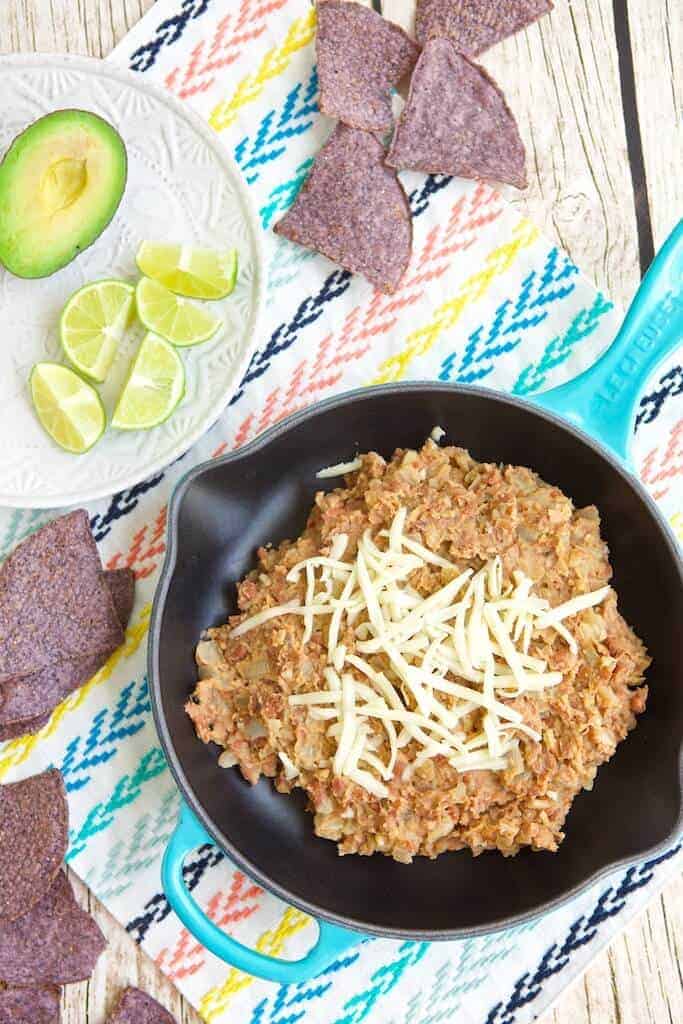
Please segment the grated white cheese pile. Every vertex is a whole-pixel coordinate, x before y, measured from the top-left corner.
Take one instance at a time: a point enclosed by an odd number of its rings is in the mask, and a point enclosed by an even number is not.
[[[381,799],[389,794],[386,784],[393,776],[398,750],[414,740],[419,751],[411,770],[435,755],[443,755],[456,770],[506,769],[522,732],[536,740],[542,739],[505,700],[561,683],[562,673],[548,671],[546,661],[528,655],[536,631],[553,628],[575,652],[577,645],[562,620],[603,601],[610,591],[609,586],[574,598],[555,608],[533,594],[533,581],[518,571],[504,588],[501,558],[495,557],[476,573],[469,569],[464,572],[404,533],[408,509],[400,507],[389,529],[373,538],[367,530],[360,540],[354,561],[343,561],[349,538],[341,533],[333,541],[329,555],[311,557],[291,568],[286,579],[295,583],[303,574],[306,584],[304,603],[294,601],[266,609],[243,621],[231,634],[237,638],[276,616],[295,613],[304,617],[304,643],[311,638],[316,616],[328,616],[326,689],[290,696],[290,705],[308,707],[311,717],[331,722],[326,732],[336,745],[332,771],[347,777]],[[410,584],[410,574],[429,565],[439,567],[453,578],[425,599]],[[466,735],[462,721],[476,708],[484,709],[482,730],[476,735]],[[385,745],[371,723],[381,723],[389,753],[383,761],[376,751]],[[280,754],[288,779],[299,772],[288,756]],[[353,649],[348,649],[340,639],[350,626],[354,632]],[[367,658],[382,655],[383,670],[377,670]]]

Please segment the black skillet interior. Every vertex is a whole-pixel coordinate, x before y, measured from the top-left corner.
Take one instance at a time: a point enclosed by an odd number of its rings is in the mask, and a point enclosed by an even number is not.
[[[557,903],[610,865],[639,855],[670,839],[681,822],[681,789],[683,588],[673,543],[639,490],[594,446],[527,405],[470,388],[412,385],[365,391],[349,401],[327,403],[231,460],[216,460],[181,484],[170,523],[177,556],[173,573],[168,566],[152,634],[150,668],[157,723],[170,761],[183,792],[221,846],[262,884],[311,913],[373,933],[440,938],[498,927]],[[252,789],[235,770],[217,767],[217,751],[198,742],[182,706],[195,682],[194,648],[203,627],[221,622],[235,610],[233,583],[253,566],[255,547],[300,533],[317,488],[316,470],[370,449],[389,456],[396,447],[419,446],[437,423],[448,432],[445,442],[467,447],[477,459],[529,465],[572,497],[577,506],[597,504],[609,544],[621,611],[647,644],[655,660],[649,674],[650,697],[646,714],[610,763],[600,770],[593,791],[579,795],[566,823],[567,837],[557,854],[523,852],[512,860],[493,853],[474,859],[466,851],[403,866],[381,856],[339,858],[334,843],[316,838],[302,798],[280,796],[265,779]]]

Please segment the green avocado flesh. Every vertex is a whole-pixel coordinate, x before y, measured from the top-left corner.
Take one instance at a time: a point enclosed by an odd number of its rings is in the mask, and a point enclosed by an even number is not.
[[[32,124],[14,140],[0,165],[0,262],[12,273],[21,278],[43,278],[64,267],[99,237],[114,216],[125,190],[127,171],[126,149],[120,136],[110,124],[95,114],[76,110],[62,110],[48,114]]]

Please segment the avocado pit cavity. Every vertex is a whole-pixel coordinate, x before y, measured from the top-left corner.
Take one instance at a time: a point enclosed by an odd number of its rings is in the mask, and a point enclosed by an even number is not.
[[[82,196],[87,187],[88,177],[86,160],[70,158],[64,158],[53,163],[46,172],[41,183],[41,194],[45,210],[48,215],[52,216],[68,208]]]

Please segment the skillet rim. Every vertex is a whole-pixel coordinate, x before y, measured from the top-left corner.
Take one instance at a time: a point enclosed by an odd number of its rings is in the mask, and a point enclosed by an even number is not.
[[[480,936],[528,922],[560,907],[608,876],[667,850],[683,829],[683,722],[679,723],[678,817],[665,839],[634,854],[612,860],[560,895],[524,912],[505,916],[482,925],[447,929],[388,928],[334,913],[292,893],[285,887],[274,881],[246,856],[237,850],[204,810],[175,751],[170,730],[162,709],[161,684],[157,667],[160,634],[167,595],[175,570],[179,548],[178,523],[182,501],[193,482],[207,471],[251,457],[294,428],[331,409],[354,404],[358,399],[371,400],[379,394],[421,393],[430,392],[475,396],[523,410],[552,423],[591,448],[633,489],[661,533],[678,573],[679,582],[683,588],[683,556],[669,525],[640,481],[608,448],[562,417],[530,401],[489,388],[423,380],[355,388],[316,403],[285,418],[236,450],[203,462],[192,468],[176,483],[168,503],[167,547],[151,611],[147,658],[148,677],[154,722],[169,768],[183,798],[217,846],[241,869],[265,889],[308,915],[351,930],[379,937],[425,941],[443,941]]]

